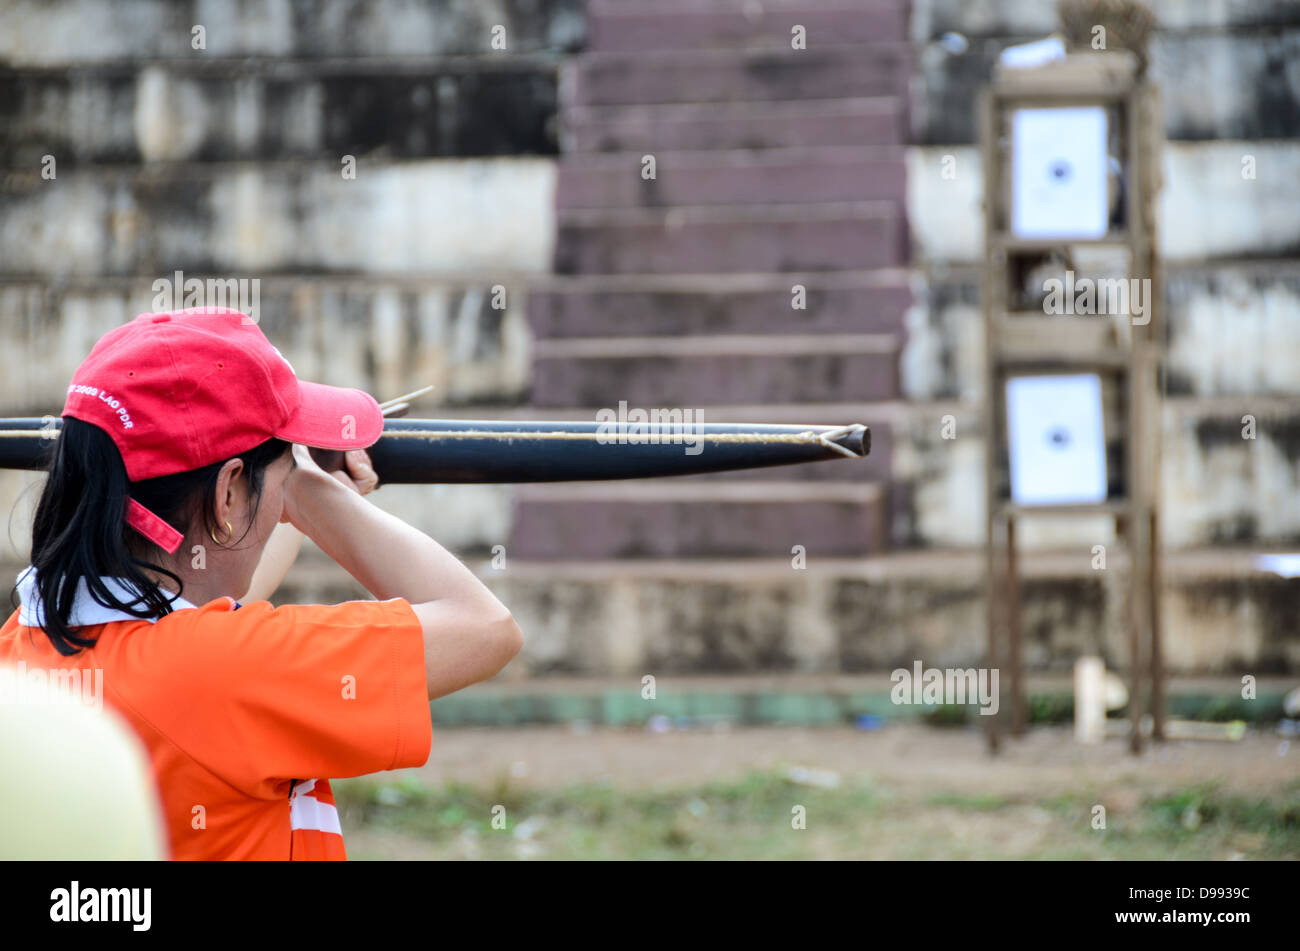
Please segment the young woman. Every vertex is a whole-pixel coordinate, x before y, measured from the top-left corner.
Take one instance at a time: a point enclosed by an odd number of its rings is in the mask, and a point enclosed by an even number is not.
[[[428,701],[496,675],[521,648],[521,634],[507,609],[458,561],[429,537],[361,498],[375,480],[364,451],[383,430],[380,407],[365,393],[302,382],[252,321],[235,311],[204,309],[141,316],[101,338],[71,382],[49,477],[34,516],[32,565],[18,577],[19,610],[0,628],[0,662],[46,670],[50,679],[102,678],[103,701],[125,717],[145,744],[158,783],[172,857],[184,859],[342,859],[346,856],[328,779],[424,764],[432,744]],[[274,608],[262,598],[278,583],[296,550],[292,529],[305,534],[379,600]],[[305,446],[348,451],[348,474],[327,474],[314,464]]]

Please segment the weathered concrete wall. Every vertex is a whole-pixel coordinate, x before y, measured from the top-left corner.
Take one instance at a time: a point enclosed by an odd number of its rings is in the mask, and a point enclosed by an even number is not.
[[[1042,36],[1057,30],[1055,3],[1041,0],[984,0],[974,3],[964,0],[912,0],[911,37],[917,42],[924,42],[949,31],[958,31],[970,36]],[[1160,27],[1172,31],[1198,31],[1300,24],[1300,11],[1291,0],[1144,0],[1146,6],[1153,12]]]
[[[804,571],[780,561],[669,563],[507,563],[500,570],[483,561],[470,565],[509,604],[528,636],[528,648],[512,666],[512,676],[566,673],[640,677],[647,673],[849,672],[910,666],[915,659],[940,668],[983,664],[985,607],[977,553],[958,555],[901,555],[862,561],[811,561]],[[1300,583],[1253,572],[1243,558],[1171,558],[1162,597],[1167,629],[1165,660],[1171,673],[1264,674],[1294,671],[1300,663],[1300,645],[1293,636],[1294,602]],[[1114,670],[1127,667],[1127,642],[1123,619],[1126,576],[1122,559],[1112,560],[1105,571],[1092,571],[1089,548],[1025,563],[1025,660],[1030,669],[1067,672],[1080,654],[1099,653]],[[307,601],[329,590],[334,572],[302,572],[287,596]]]
[[[547,563],[469,561],[470,567],[510,606],[527,634],[526,651],[510,666],[510,678],[552,674],[627,676],[721,673],[841,673],[909,667],[917,659],[937,667],[980,666],[984,657],[984,601],[978,554],[893,555],[885,559],[810,561],[805,570],[793,570],[788,562],[756,560],[742,567],[733,562]],[[1293,635],[1294,605],[1300,582],[1255,572],[1243,555],[1205,553],[1170,558],[1162,595],[1167,669],[1173,674],[1265,675],[1292,672],[1300,665],[1300,647]],[[1068,673],[1076,656],[1098,653],[1113,670],[1126,669],[1125,564],[1113,554],[1107,570],[1094,571],[1089,548],[1026,561],[1023,587],[1026,664],[1032,670]],[[304,603],[365,595],[336,565],[308,560],[292,575],[282,594],[284,601]]]
[[[4,271],[11,275],[38,275],[61,278],[97,275],[149,275],[164,278],[176,269],[228,273],[222,276],[249,278],[274,271],[356,271],[375,274],[542,273],[550,269],[554,230],[552,203],[554,164],[550,160],[501,158],[372,165],[360,161],[355,179],[344,178],[339,167],[222,166],[156,174],[145,171],[70,172],[46,182],[36,173],[9,176],[0,193],[0,244],[5,248]]]
[[[442,406],[513,405],[527,396],[531,343],[524,317],[526,295],[521,283],[503,280],[499,300],[488,283],[423,279],[404,281],[274,276],[260,282],[260,324],[302,376],[365,389],[384,399],[433,384],[437,389],[420,403],[423,412]],[[168,299],[175,275],[162,275],[171,283],[159,292],[148,282],[126,279],[78,282],[53,287],[33,281],[0,283],[0,336],[13,369],[0,379],[0,402],[9,414],[56,412],[61,405],[68,379],[98,337],[142,312],[171,307],[155,307],[159,294]],[[192,271],[185,278],[203,279]]]
[[[0,97],[7,128],[1,157],[12,167],[37,167],[46,155],[55,156],[64,168],[92,163],[315,159],[338,161],[342,155],[417,158],[432,156],[554,154],[556,79],[553,63],[518,56],[489,66],[480,63],[395,65],[387,61],[330,67],[308,62],[166,62],[162,64],[117,64],[69,71],[57,67],[7,71],[0,79]]]
[[[1300,122],[1300,86],[1293,67],[1300,49],[1300,11],[1288,0],[1228,3],[1215,0],[1159,0],[1148,4],[1156,14],[1158,26],[1150,47],[1150,76],[1162,89],[1165,131],[1168,138],[1193,140],[1294,138]],[[997,56],[1006,46],[1047,35],[1058,30],[1054,3],[1037,0],[991,0],[975,3],[958,0],[915,0],[911,34],[918,50],[919,87],[913,110],[914,139],[925,144],[967,144],[976,139],[973,103]],[[955,53],[938,40],[949,32],[966,37],[967,47]]]
[[[83,64],[126,59],[145,60],[189,57],[201,52],[211,58],[254,57],[301,58],[356,57],[450,57],[494,52],[492,27],[504,26],[508,52],[562,51],[581,45],[587,28],[580,0],[429,0],[415,4],[406,0],[320,0],[307,4],[286,0],[114,0],[15,0],[0,10],[0,60],[23,65]],[[205,28],[206,50],[194,50],[192,30],[197,24]]]
[[[1292,257],[1300,253],[1300,220],[1291,212],[1300,196],[1300,146],[1296,141],[1167,142],[1162,155],[1163,188],[1159,201],[1157,225],[1160,253],[1169,261],[1249,257]],[[983,237],[982,208],[982,164],[976,146],[917,147],[908,151],[908,208],[915,260],[922,263],[974,263],[980,260]],[[954,157],[955,175],[949,178],[941,174],[946,156]],[[1254,158],[1254,179],[1243,176],[1243,158]],[[1299,122],[1294,131],[1300,136]]]

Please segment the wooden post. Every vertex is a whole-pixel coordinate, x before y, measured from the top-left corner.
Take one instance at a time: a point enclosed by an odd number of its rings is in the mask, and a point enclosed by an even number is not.
[[[1129,741],[1130,751],[1135,754],[1140,753],[1143,746],[1141,723],[1143,711],[1143,697],[1146,686],[1142,661],[1142,633],[1146,625],[1146,600],[1144,593],[1146,578],[1145,544],[1143,540],[1148,524],[1144,514],[1139,514],[1127,520],[1130,539],[1130,582],[1128,586],[1128,604],[1130,669],[1130,730]]]
[[[1016,517],[1009,514],[1006,519],[1007,554],[1006,563],[1006,608],[1008,616],[1008,643],[1011,703],[1011,734],[1018,737],[1023,735],[1026,727],[1025,700],[1022,678],[1023,666],[1022,622],[1015,531]]]
[[[1001,620],[999,607],[1002,603],[998,552],[996,542],[996,521],[990,514],[986,552],[986,620],[987,624],[986,667],[991,670],[1001,670],[1000,632]],[[1001,746],[1001,678],[999,677],[998,713],[984,717],[988,749],[991,754],[997,754]]]
[[[1150,599],[1149,616],[1152,740],[1159,741],[1165,740],[1164,723],[1164,677],[1161,640],[1160,609],[1161,593],[1159,585],[1160,571],[1159,552],[1158,513],[1153,509],[1150,516],[1150,551],[1149,562],[1150,576],[1147,584]]]

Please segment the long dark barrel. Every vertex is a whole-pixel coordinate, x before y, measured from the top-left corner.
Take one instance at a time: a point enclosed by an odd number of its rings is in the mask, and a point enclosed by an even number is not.
[[[746,469],[846,458],[865,458],[870,448],[870,431],[861,424],[840,427],[748,424],[625,424],[621,434],[616,424],[592,422],[389,419],[380,440],[369,451],[380,482],[401,484],[554,482],[640,478]],[[38,470],[46,468],[59,424],[58,419],[0,419],[0,468]]]

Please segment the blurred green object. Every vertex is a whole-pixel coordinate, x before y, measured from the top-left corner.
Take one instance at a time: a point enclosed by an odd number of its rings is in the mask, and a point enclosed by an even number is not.
[[[774,725],[805,726],[854,726],[864,717],[875,717],[876,727],[917,719],[934,726],[961,726],[979,722],[978,708],[960,705],[894,705],[889,690],[831,689],[822,692],[756,688],[726,691],[715,688],[659,690],[655,699],[642,698],[639,684],[615,690],[605,681],[588,692],[529,691],[525,685],[511,690],[473,689],[436,700],[430,705],[434,724],[439,727],[580,724],[643,729],[655,717],[673,729]],[[1170,717],[1212,722],[1274,723],[1283,718],[1281,691],[1261,692],[1256,700],[1244,700],[1233,694],[1174,690],[1167,696],[1166,711]],[[1065,725],[1073,720],[1074,698],[1070,689],[1031,692],[1026,701],[1030,725]],[[1109,711],[1110,718],[1126,717],[1127,707]]]

